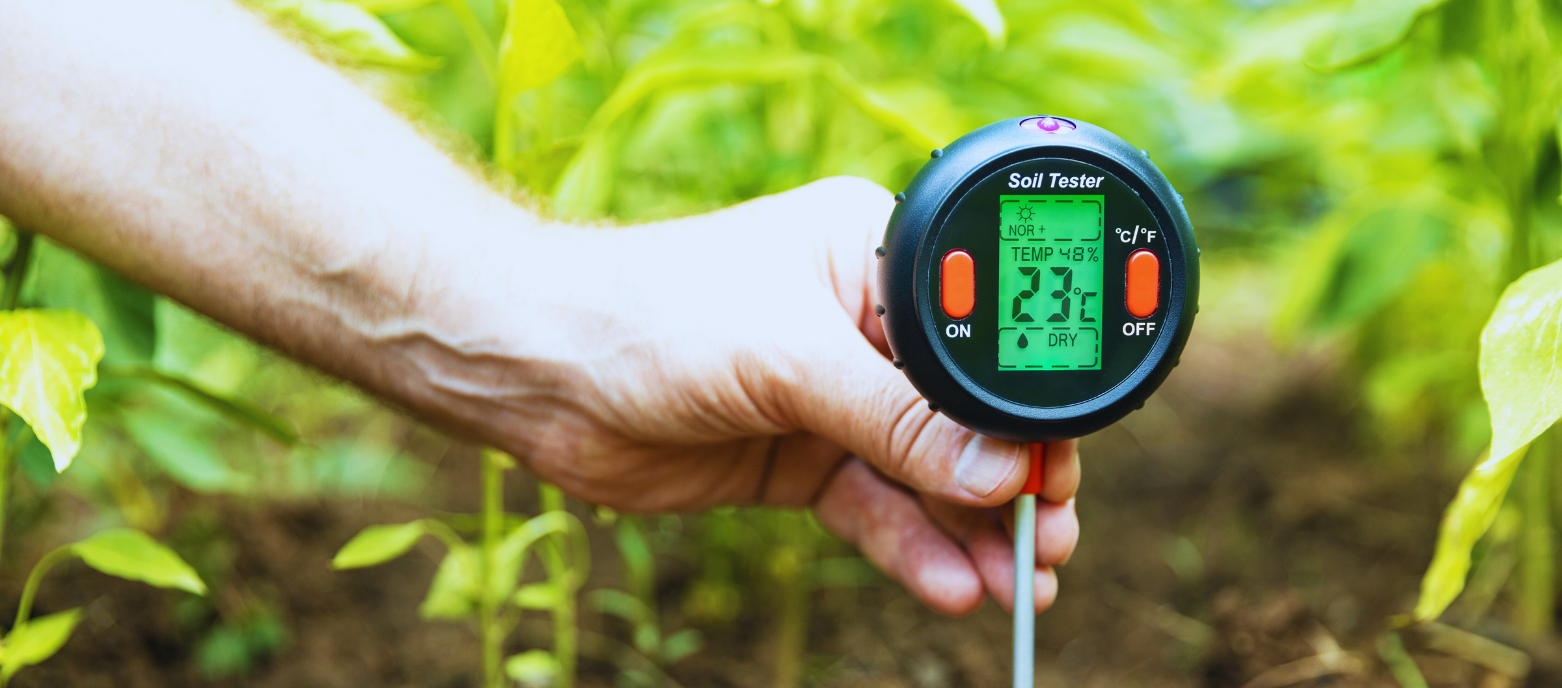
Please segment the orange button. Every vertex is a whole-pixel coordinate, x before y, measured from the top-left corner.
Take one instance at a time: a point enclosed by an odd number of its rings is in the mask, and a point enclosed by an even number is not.
[[[1154,314],[1158,308],[1159,288],[1159,260],[1150,250],[1140,249],[1130,255],[1127,262],[1126,289],[1126,308],[1134,317],[1145,318]]]
[[[970,254],[959,248],[945,254],[941,262],[940,296],[943,310],[949,318],[960,319],[967,317],[974,310],[976,286],[974,261]]]

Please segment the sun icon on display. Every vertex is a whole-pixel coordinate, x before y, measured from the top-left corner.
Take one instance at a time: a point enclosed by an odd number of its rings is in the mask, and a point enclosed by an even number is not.
[[[1032,209],[1027,205],[1020,208],[1018,215],[1020,221],[1027,222],[1032,219]]]

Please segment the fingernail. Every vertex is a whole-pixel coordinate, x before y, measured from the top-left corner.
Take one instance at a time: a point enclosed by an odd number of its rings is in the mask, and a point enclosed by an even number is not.
[[[967,443],[958,460],[954,475],[956,483],[968,492],[979,497],[985,497],[991,494],[1009,478],[1018,467],[1021,445],[978,435]]]

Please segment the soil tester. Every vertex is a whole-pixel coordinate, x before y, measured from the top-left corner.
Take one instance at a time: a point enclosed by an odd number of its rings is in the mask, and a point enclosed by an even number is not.
[[[1033,685],[1035,497],[1041,490],[1043,443],[1078,437],[1100,430],[1140,407],[1177,364],[1197,311],[1198,251],[1182,200],[1144,152],[1104,129],[1076,120],[1047,116],[1011,119],[985,126],[937,151],[900,195],[878,254],[878,309],[896,363],[933,408],[978,433],[1030,445],[1030,478],[1015,503],[1014,687]]]

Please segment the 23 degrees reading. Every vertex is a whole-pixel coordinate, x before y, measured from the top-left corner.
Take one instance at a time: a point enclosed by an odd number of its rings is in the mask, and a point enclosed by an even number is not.
[[[999,367],[1033,369],[1097,369],[1100,364],[1100,332],[1104,199],[1100,196],[1066,195],[1000,196],[999,323]]]

